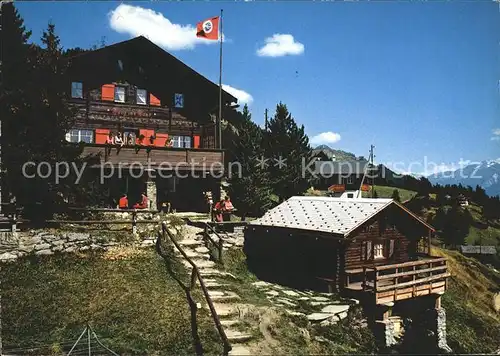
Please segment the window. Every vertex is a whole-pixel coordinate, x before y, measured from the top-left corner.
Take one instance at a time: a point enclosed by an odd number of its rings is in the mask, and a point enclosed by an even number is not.
[[[83,84],[80,82],[72,82],[71,87],[71,97],[74,98],[83,98]]]
[[[137,89],[136,94],[136,103],[142,105],[146,105],[147,103],[147,94],[146,90],[142,89]]]
[[[383,244],[375,244],[374,247],[374,258],[377,259],[384,258],[383,249]]]
[[[125,102],[125,87],[115,86],[115,90],[114,101],[117,102]]]
[[[92,143],[93,141],[93,131],[91,130],[86,130],[72,129],[66,136],[66,140],[73,143],[85,142],[86,143]]]
[[[348,193],[347,196],[349,198],[354,198],[354,194],[352,193]]]
[[[353,184],[353,177],[351,176],[350,175],[347,179],[347,184]]]
[[[191,136],[174,136],[170,137],[172,138],[173,147],[182,148],[191,148]]]

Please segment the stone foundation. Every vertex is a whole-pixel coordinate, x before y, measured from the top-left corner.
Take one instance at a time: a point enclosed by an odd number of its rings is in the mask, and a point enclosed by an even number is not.
[[[397,344],[397,332],[395,326],[395,322],[391,319],[384,320],[377,320],[376,325],[379,336],[380,343],[382,347],[389,348]]]
[[[146,183],[146,192],[149,202],[149,209],[152,210],[157,210],[157,191],[156,182],[153,180],[148,180]]]
[[[444,308],[438,308],[432,310],[431,316],[433,323],[437,346],[440,350],[444,352],[450,353],[452,352],[451,348],[447,345],[446,326],[446,312]]]

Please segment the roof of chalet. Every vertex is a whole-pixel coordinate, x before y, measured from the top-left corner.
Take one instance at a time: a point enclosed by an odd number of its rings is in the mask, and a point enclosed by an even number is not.
[[[369,162],[365,160],[353,160],[349,161],[315,161],[315,174],[325,175],[342,174],[347,175],[351,174],[362,175],[367,167],[369,167]]]
[[[122,71],[127,72],[127,76],[137,80],[145,77],[151,84],[153,93],[163,94],[167,91],[169,96],[173,93],[184,93],[186,97],[186,105],[189,99],[194,100],[203,99],[218,106],[219,86],[202,75],[142,35],[134,38],[107,46],[99,49],[71,56],[71,69],[76,70],[85,70],[85,78],[92,85],[97,85],[103,76],[102,81],[108,81],[120,76]],[[237,98],[222,89],[223,101],[228,103],[237,102]],[[92,63],[89,69],[88,63]],[[116,64],[121,61],[120,66]]]
[[[399,207],[428,228],[434,231],[432,227],[401,205],[391,199],[377,199],[361,198],[357,199],[347,198],[319,197],[307,196],[296,196],[291,198],[267,212],[260,218],[250,222],[249,225],[255,225],[297,229],[314,231],[339,235],[345,237],[357,228],[380,212],[391,205],[395,205]]]

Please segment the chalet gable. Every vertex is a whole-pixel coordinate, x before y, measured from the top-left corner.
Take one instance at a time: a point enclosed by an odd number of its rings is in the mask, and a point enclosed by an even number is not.
[[[219,99],[219,87],[215,84],[173,56],[142,36],[133,39],[115,44],[93,51],[80,54],[70,58],[69,74],[71,81],[83,81],[84,90],[90,90],[99,88],[103,85],[119,81],[132,83],[138,87],[146,89],[167,106],[172,107],[175,94],[180,94],[184,96],[185,107],[182,111],[205,115],[218,107]],[[224,104],[229,104],[238,100],[223,90],[222,95]]]
[[[351,199],[341,198],[297,196],[291,198],[274,208],[270,210],[262,217],[250,223],[250,225],[286,228],[293,229],[315,231],[319,233],[328,233],[343,237],[348,237],[366,223],[371,221],[380,213],[386,210],[390,207],[395,207],[407,216],[423,225],[428,229],[433,231],[433,228],[401,205],[391,199]]]

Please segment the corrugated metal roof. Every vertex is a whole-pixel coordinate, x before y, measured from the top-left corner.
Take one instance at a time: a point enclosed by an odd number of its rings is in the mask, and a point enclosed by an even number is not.
[[[251,222],[250,225],[254,225],[289,228],[307,230],[337,234],[346,235],[364,222],[369,219],[392,203],[393,199],[362,199],[323,197],[295,196],[291,198],[274,208],[270,210],[262,217]]]

